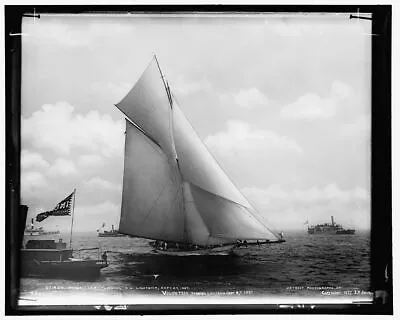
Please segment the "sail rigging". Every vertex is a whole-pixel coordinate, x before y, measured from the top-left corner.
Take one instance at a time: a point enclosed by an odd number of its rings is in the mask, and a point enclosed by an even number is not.
[[[135,85],[117,106],[127,117],[126,126],[124,169],[121,215],[119,231],[135,236],[152,239],[206,245],[211,245],[233,243],[237,240],[277,240],[276,235],[260,221],[254,209],[231,181],[206,148],[182,112],[161,72],[155,56]]]
[[[134,123],[162,148],[163,151],[170,159],[173,154],[171,137],[169,133],[170,127],[170,118],[169,113],[171,108],[162,77],[154,58],[135,85],[129,92],[116,106],[119,109]]]

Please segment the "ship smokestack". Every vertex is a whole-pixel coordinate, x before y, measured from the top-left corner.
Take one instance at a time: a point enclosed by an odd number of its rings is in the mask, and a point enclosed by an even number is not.
[[[334,226],[335,225],[333,216],[331,216],[332,226]]]

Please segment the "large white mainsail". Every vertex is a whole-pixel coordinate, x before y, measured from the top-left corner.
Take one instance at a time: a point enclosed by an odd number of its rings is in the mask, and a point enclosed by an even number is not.
[[[126,122],[125,152],[121,214],[119,232],[147,238],[184,242],[184,231],[183,218],[184,212],[181,187],[182,182],[176,165],[170,163],[168,158],[160,147],[128,121]]]
[[[238,240],[278,240],[277,236],[261,221],[252,207],[219,166],[197,135],[173,98],[164,80],[155,56],[135,85],[117,106],[127,116],[126,129],[124,170],[121,215],[119,231],[134,236],[152,239],[194,244],[201,246],[234,243]]]

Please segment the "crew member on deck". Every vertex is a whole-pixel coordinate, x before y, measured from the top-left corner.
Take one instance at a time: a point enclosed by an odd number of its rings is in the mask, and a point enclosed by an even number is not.
[[[105,250],[104,253],[102,255],[102,259],[106,264],[107,262],[107,254]]]

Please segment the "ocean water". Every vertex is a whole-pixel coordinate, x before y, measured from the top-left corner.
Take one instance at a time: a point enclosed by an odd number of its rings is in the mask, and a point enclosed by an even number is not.
[[[96,250],[75,252],[73,257],[99,259],[103,250],[108,252],[109,266],[101,270],[101,277],[94,281],[83,281],[37,278],[21,278],[20,305],[35,304],[43,305],[50,304],[135,303],[144,301],[162,303],[168,299],[189,297],[198,299],[206,296],[210,299],[217,297],[268,298],[272,301],[276,298],[285,300],[307,298],[311,301],[325,299],[347,299],[359,301],[363,300],[368,301],[372,300],[372,294],[369,290],[370,284],[370,234],[366,232],[357,232],[353,235],[309,235],[305,232],[289,232],[284,234],[287,241],[283,243],[251,247],[238,251],[238,255],[228,256],[202,256],[180,257],[163,256],[152,253],[147,240],[127,237],[100,238],[95,234],[74,233],[72,245],[74,249],[100,247],[101,252]],[[67,235],[64,240],[69,240]]]

